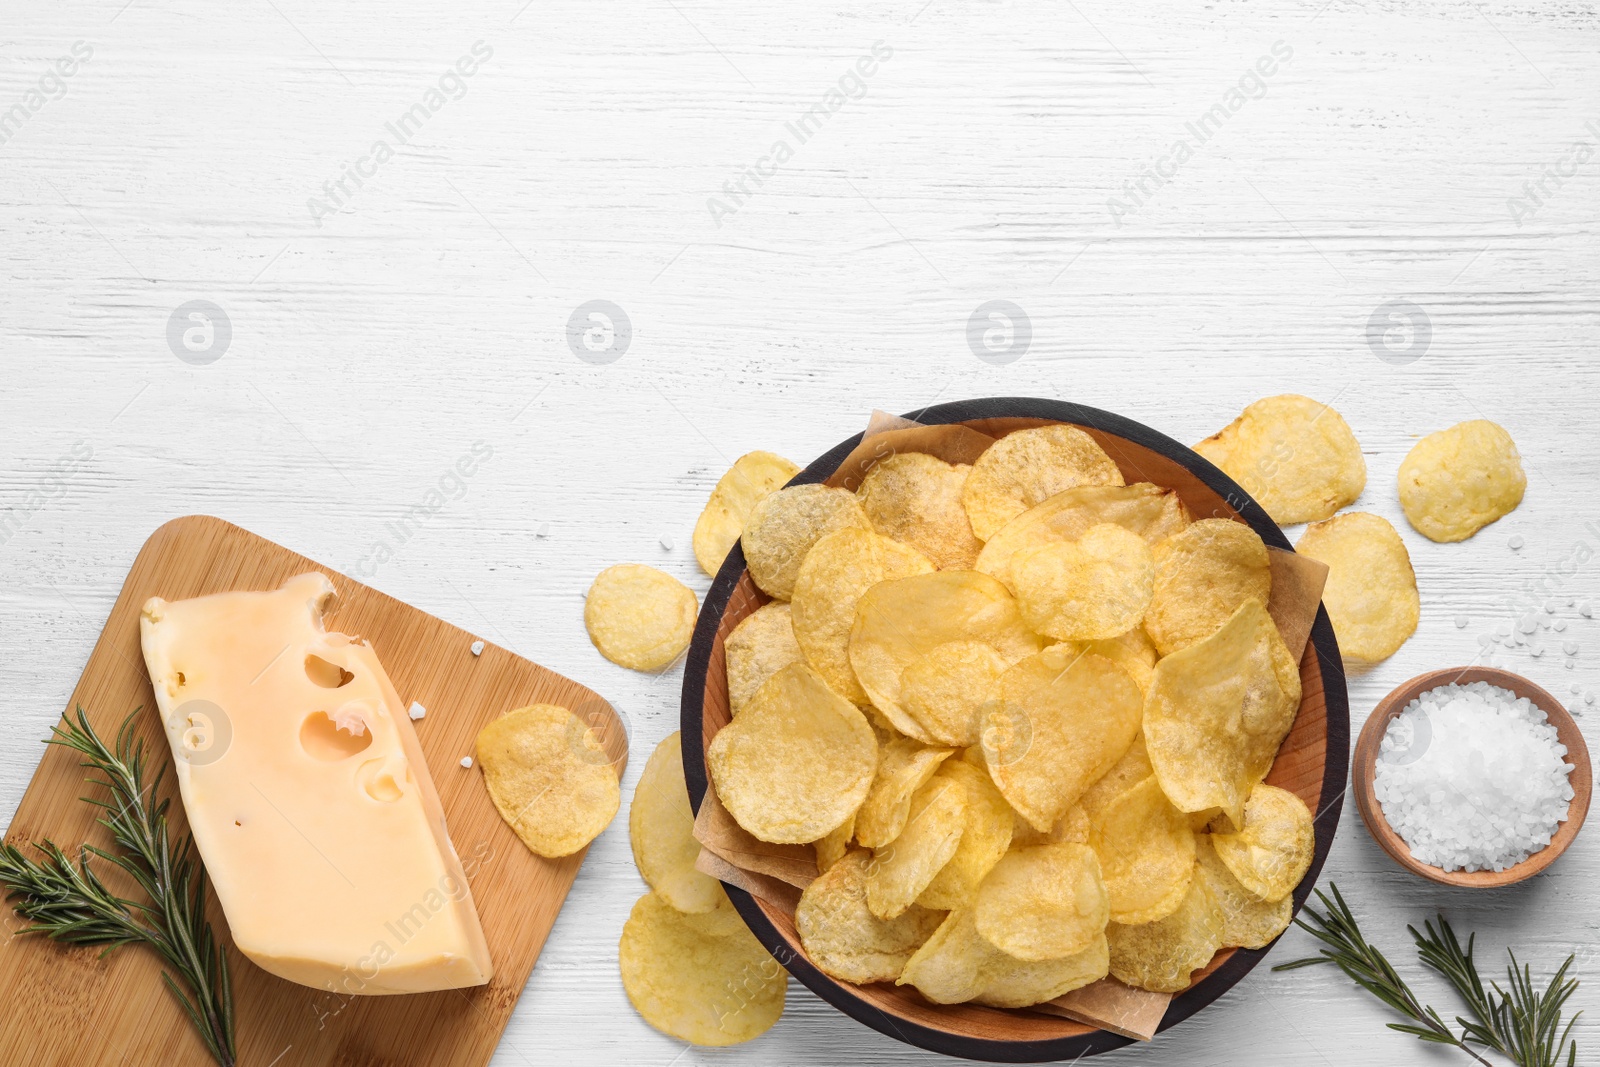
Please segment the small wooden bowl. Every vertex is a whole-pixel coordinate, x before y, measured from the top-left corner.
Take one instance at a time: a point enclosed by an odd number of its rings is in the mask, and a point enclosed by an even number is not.
[[[803,952],[790,910],[728,885],[728,895],[756,938],[802,983],[845,1014],[897,1040],[945,1055],[1000,1062],[1072,1061],[1132,1043],[1132,1039],[1053,1015],[967,1004],[936,1007],[909,988],[886,983],[858,986],[835,981],[817,969]],[[1270,546],[1292,551],[1287,539],[1261,506],[1216,467],[1182,444],[1132,420],[1091,407],[1039,398],[987,398],[936,405],[908,415],[926,426],[958,423],[993,437],[1033,426],[1064,423],[1086,430],[1112,456],[1129,484],[1146,480],[1174,489],[1193,515],[1242,519]],[[1346,788],[1350,724],[1342,663],[1327,611],[1319,609],[1301,665],[1302,705],[1266,781],[1296,793],[1316,815],[1316,849],[1310,870],[1292,895],[1296,911],[1305,903],[1333,841]],[[705,751],[716,732],[730,721],[724,641],[736,624],[766,601],[747,573],[740,544],[735,544],[705,597],[685,667],[681,711],[683,764],[691,806],[698,812],[707,791]],[[1163,1032],[1209,1005],[1265,957],[1266,949],[1220,951],[1187,990],[1175,996],[1158,1028]],[[825,482],[847,485],[860,474],[842,466],[863,437],[858,433],[810,464],[791,484]]]
[[[1396,688],[1375,707],[1361,731],[1352,760],[1352,783],[1357,807],[1370,834],[1391,858],[1408,870],[1438,884],[1472,888],[1497,888],[1520,882],[1544,870],[1567,849],[1581,829],[1589,807],[1592,788],[1592,768],[1588,751],[1577,723],[1553,695],[1527,679],[1504,670],[1482,667],[1442,669],[1419,675]],[[1447,684],[1467,685],[1481,680],[1525,698],[1544,711],[1567,750],[1566,760],[1575,767],[1569,779],[1574,791],[1567,817],[1546,847],[1504,871],[1449,872],[1413,859],[1405,842],[1388,824],[1374,792],[1375,765],[1388,724],[1422,693]]]

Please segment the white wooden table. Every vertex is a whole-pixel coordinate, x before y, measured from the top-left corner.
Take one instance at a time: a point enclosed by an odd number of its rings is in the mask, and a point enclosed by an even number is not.
[[[632,718],[636,754],[625,788],[676,721],[681,671],[639,676],[602,661],[583,634],[580,597],[597,570],[623,559],[656,564],[705,591],[687,542],[704,497],[732,457],[760,447],[806,461],[863,426],[868,413],[981,395],[1059,396],[1111,409],[1193,442],[1263,394],[1303,392],[1337,405],[1365,446],[1370,486],[1358,505],[1394,519],[1411,547],[1424,602],[1420,632],[1391,660],[1350,680],[1354,726],[1388,688],[1423,669],[1466,663],[1548,567],[1576,654],[1501,655],[1599,723],[1600,625],[1565,605],[1600,593],[1596,344],[1600,17],[1592,6],[1282,0],[1204,5],[899,0],[858,5],[746,4],[725,0],[361,2],[144,0],[25,5],[13,0],[0,18],[0,435],[0,818],[10,817],[140,542],[168,517],[206,511],[240,523],[598,688]],[[502,1044],[496,1064],[910,1064],[933,1060],[841,1017],[795,983],[784,1021],[756,1043],[730,1050],[692,1050],[649,1029],[628,1007],[615,969],[616,938],[640,883],[620,817],[596,844]],[[1541,972],[1578,951],[1586,1050],[1600,1040],[1600,836],[1592,832],[1543,878],[1490,896],[1446,891],[1405,876],[1378,851],[1349,807],[1327,867],[1377,938],[1416,976],[1403,926],[1443,907],[1497,965],[1508,942]],[[1331,971],[1272,975],[1264,966],[1196,1019],[1114,1063],[1323,1065],[1464,1062],[1382,1028],[1389,1017]],[[1520,443],[1530,478],[1523,508],[1466,544],[1433,545],[1403,525],[1393,489],[1396,466],[1418,435],[1479,415],[1501,421]],[[624,308],[632,333],[620,359],[568,346],[568,317],[595,298]],[[973,310],[999,298],[1024,310],[1032,343],[1009,363],[1003,322],[979,321],[981,360],[967,342]],[[403,541],[391,527],[442,481],[448,500]],[[446,473],[477,441],[493,455],[459,486]],[[198,299],[219,307],[207,328],[177,310]],[[1311,939],[1293,931],[1271,961],[1303,954]]]

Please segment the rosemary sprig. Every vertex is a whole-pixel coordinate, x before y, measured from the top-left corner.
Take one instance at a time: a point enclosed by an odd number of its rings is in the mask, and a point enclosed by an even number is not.
[[[1457,1034],[1433,1008],[1422,1004],[1380,950],[1366,941],[1336,885],[1331,885],[1332,897],[1317,891],[1326,915],[1308,905],[1295,923],[1325,944],[1319,955],[1276,966],[1276,972],[1332,962],[1365,990],[1407,1018],[1410,1023],[1388,1023],[1389,1028],[1412,1035],[1424,1041],[1456,1047],[1480,1064],[1493,1065],[1469,1045],[1476,1045],[1502,1055],[1518,1067],[1560,1067],[1564,1053],[1567,1067],[1577,1064],[1577,1045],[1569,1040],[1580,1011],[1562,1026],[1561,1011],[1579,983],[1566,975],[1575,959],[1570,955],[1541,993],[1535,989],[1528,966],[1519,967],[1513,952],[1507,972],[1509,994],[1494,982],[1486,990],[1474,958],[1474,934],[1464,948],[1443,915],[1425,924],[1425,934],[1408,925],[1422,962],[1447,980],[1465,1002],[1471,1017],[1456,1016],[1461,1033]]]
[[[23,931],[71,944],[105,946],[102,955],[126,944],[146,944],[161,956],[184,984],[163,971],[164,983],[181,1004],[220,1067],[234,1067],[236,1056],[231,988],[226,960],[204,913],[206,882],[204,869],[191,855],[192,840],[186,835],[174,843],[170,840],[166,815],[170,799],[157,795],[166,767],[147,785],[144,743],[133,736],[134,711],[121,724],[113,751],[104,744],[79,706],[76,724],[65,715],[47,742],[75,750],[84,757],[79,765],[93,772],[87,782],[108,790],[110,798],[82,797],[106,813],[97,821],[110,832],[116,849],[113,853],[88,844],[80,846],[76,863],[49,839],[35,847],[43,859],[30,859],[12,845],[0,843],[0,883],[17,914],[32,921]],[[90,863],[90,855],[114,864],[132,878],[147,900],[126,899],[108,889]]]

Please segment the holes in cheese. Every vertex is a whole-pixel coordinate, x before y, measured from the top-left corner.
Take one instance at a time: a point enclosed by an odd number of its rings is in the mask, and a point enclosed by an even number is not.
[[[304,666],[308,679],[319,687],[333,689],[340,688],[350,683],[355,677],[353,673],[313,653],[306,656]],[[181,672],[179,678],[179,686],[184,685]]]
[[[312,714],[303,721],[300,731],[300,743],[303,750],[314,759],[327,762],[342,760],[362,752],[370,746],[373,739],[360,717],[350,717],[338,723],[325,712],[320,711]]]
[[[387,761],[381,757],[365,761],[358,770],[357,777],[364,791],[373,799],[382,803],[392,803],[399,800],[404,794],[402,787],[395,779],[393,773],[386,765]]]

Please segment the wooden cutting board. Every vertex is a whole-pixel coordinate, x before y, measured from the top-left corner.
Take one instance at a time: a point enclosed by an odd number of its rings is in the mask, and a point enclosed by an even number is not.
[[[212,920],[227,946],[234,986],[240,1067],[479,1067],[488,1063],[584,858],[584,851],[560,860],[546,860],[529,851],[497,815],[477,768],[461,768],[481,727],[511,709],[541,701],[570,707],[599,731],[620,777],[628,754],[625,728],[608,703],[579,684],[490,644],[475,658],[469,648],[477,637],[216,517],[190,516],[162,525],[140,551],[72,698],[108,742],[127,713],[142,706],[138,729],[157,768],[171,763],[140,649],[138,617],[147,597],[184,598],[224,591],[273,589],[294,575],[317,569],[331,578],[340,594],[326,625],[371,641],[404,702],[421,701],[428,713],[415,727],[479,910],[496,972],[490,984],[476,989],[401,996],[348,997],[299,986],[266,974],[233,949],[221,911],[212,900]],[[6,907],[0,947],[0,1063],[68,1067],[202,1067],[213,1062],[162,981],[156,955],[141,947],[124,947],[102,960],[94,949],[64,947],[35,936],[13,936],[25,923]],[[5,837],[14,844],[51,838],[72,853],[81,841],[109,847],[109,835],[95,823],[95,809],[77,799],[87,791],[74,752],[48,747]],[[188,829],[171,772],[163,782],[175,835]]]

